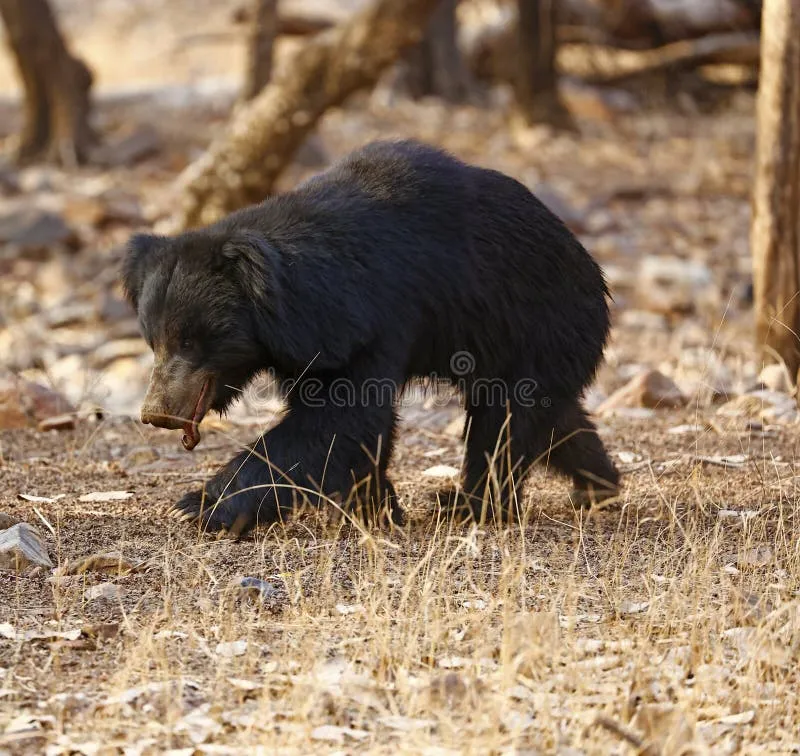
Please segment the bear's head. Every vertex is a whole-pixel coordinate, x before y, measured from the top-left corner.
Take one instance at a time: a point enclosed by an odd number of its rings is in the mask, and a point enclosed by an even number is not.
[[[252,377],[265,366],[266,357],[261,335],[264,331],[264,318],[277,307],[277,278],[279,261],[275,249],[255,232],[240,230],[224,231],[198,230],[171,237],[137,234],[129,242],[122,269],[122,281],[126,295],[136,311],[142,333],[155,355],[155,362],[141,413],[142,422],[170,429],[184,428],[183,446],[187,449],[195,448],[200,439],[198,425],[210,408],[223,413]]]

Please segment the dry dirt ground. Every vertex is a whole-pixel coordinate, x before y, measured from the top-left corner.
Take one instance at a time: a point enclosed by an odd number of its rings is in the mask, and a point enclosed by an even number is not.
[[[116,552],[136,569],[123,575],[111,568],[57,578],[48,571],[0,574],[0,709],[0,748],[13,753],[327,753],[797,753],[800,556],[797,515],[796,431],[726,429],[695,411],[663,411],[655,421],[611,420],[602,430],[627,473],[622,501],[601,511],[573,511],[563,483],[540,471],[525,490],[525,527],[456,526],[438,515],[433,494],[440,480],[419,474],[433,465],[458,464],[459,442],[443,425],[456,410],[424,413],[432,422],[404,428],[394,469],[398,491],[413,517],[404,531],[371,533],[349,523],[337,528],[310,514],[240,542],[207,538],[165,514],[165,507],[255,430],[212,431],[194,456],[179,450],[177,435],[114,420],[66,434],[2,433],[0,509],[41,527],[59,566],[97,553]],[[110,489],[133,492],[131,499],[113,503],[79,503],[78,495]],[[265,579],[275,592],[262,601],[237,586],[243,576]],[[119,587],[115,596],[89,599],[86,591],[103,582]],[[33,504],[18,499],[19,492],[63,499]]]
[[[638,107],[582,123],[580,136],[533,133],[512,138],[503,99],[461,109],[394,99],[384,91],[327,116],[318,135],[330,159],[374,137],[416,136],[445,146],[466,159],[512,173],[541,194],[569,223],[606,268],[615,295],[613,340],[589,402],[592,407],[642,368],[658,368],[675,380],[690,401],[689,408],[602,417],[602,433],[626,476],[622,498],[601,510],[575,511],[566,484],[539,470],[521,496],[526,515],[520,528],[455,526],[437,512],[434,492],[443,480],[423,472],[460,463],[456,407],[409,408],[391,474],[412,520],[403,531],[374,532],[309,513],[242,541],[214,540],[167,516],[167,506],[257,432],[240,421],[209,426],[193,455],[180,450],[179,434],[146,429],[131,419],[145,386],[146,364],[116,375],[112,396],[127,394],[130,403],[69,432],[0,431],[0,511],[38,527],[58,571],[0,572],[0,754],[352,754],[751,754],[800,752],[797,662],[800,655],[800,538],[796,415],[765,416],[756,397],[739,415],[719,414],[719,403],[752,390],[759,368],[752,348],[752,318],[742,295],[750,263],[747,241],[753,136],[753,93],[734,93],[721,113],[680,95],[677,108],[663,113]],[[168,209],[170,182],[226,120],[234,92],[220,98],[172,97],[102,101],[97,123],[107,139],[136,123],[158,129],[159,150],[139,164],[67,174],[38,167],[20,175],[21,192],[6,201],[63,210],[75,196],[121,190],[158,215]],[[24,328],[54,308],[118,294],[109,282],[131,222],[95,228],[66,212],[79,247],[32,259],[1,259],[0,340],[19,325],[16,352],[38,350]],[[27,375],[67,391],[85,380],[86,352],[134,324],[125,312],[122,322],[63,323],[40,334],[54,362]],[[159,82],[177,65],[157,40],[151,66],[123,65],[127,53],[87,48],[102,85]],[[111,0],[103,1],[118,36],[69,20],[76,37],[86,40],[151,39],[149,22],[137,25]],[[200,76],[239,69],[215,53],[194,52]],[[81,502],[79,496],[109,490],[132,494],[120,502]],[[4,102],[0,132],[13,132],[17,110]],[[265,581],[267,596],[239,587],[243,576]],[[111,552],[112,560],[76,569],[81,559]],[[289,186],[310,168],[295,164],[283,180]],[[165,83],[184,83],[195,74],[187,68]],[[19,494],[56,500],[26,502]],[[641,106],[650,92],[632,93]],[[0,91],[9,88],[0,66]]]

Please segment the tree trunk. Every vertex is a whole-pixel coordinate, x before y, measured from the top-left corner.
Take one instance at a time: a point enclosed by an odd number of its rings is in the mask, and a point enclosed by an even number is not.
[[[518,35],[516,87],[517,102],[522,116],[527,125],[546,123],[559,128],[574,128],[571,117],[558,96],[556,62],[556,0],[518,0]]]
[[[0,0],[0,13],[7,30],[8,43],[20,74],[24,89],[24,123],[17,150],[17,158],[23,162],[43,158],[52,159],[68,167],[85,161],[93,135],[89,125],[91,73],[84,63],[71,55],[61,35],[47,0]]]
[[[758,124],[757,160],[751,237],[754,271],[754,291],[757,345],[771,358],[780,357],[785,363],[794,379],[800,367],[800,4],[795,0],[765,0],[762,21],[762,58],[757,112]]]
[[[426,33],[421,43],[410,50],[405,62],[407,87],[412,97],[437,96],[453,102],[463,101],[467,97],[469,86],[469,77],[465,62],[458,45],[456,15],[457,0],[439,0],[438,6],[432,16]]]
[[[247,65],[245,83],[242,94],[242,99],[246,101],[255,97],[268,83],[271,77],[273,61],[273,47],[278,25],[277,0],[253,0],[253,16],[250,22],[247,55]]]
[[[234,114],[228,128],[199,159],[187,168],[178,180],[181,207],[167,226],[173,230],[209,223],[238,208],[260,201],[270,194],[275,181],[321,116],[330,108],[339,105],[352,93],[375,83],[382,71],[397,59],[403,50],[420,40],[425,25],[436,4],[436,0],[375,0],[373,4],[343,24],[308,41],[280,77],[267,86],[254,100]]]

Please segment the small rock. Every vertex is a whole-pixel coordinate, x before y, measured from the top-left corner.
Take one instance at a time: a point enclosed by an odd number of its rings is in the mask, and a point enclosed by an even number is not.
[[[32,194],[40,192],[51,192],[60,188],[63,172],[54,166],[44,165],[36,165],[23,168],[18,175],[18,180],[19,186],[22,192]]]
[[[690,313],[704,308],[697,305],[710,306],[716,305],[719,299],[719,292],[714,283],[710,269],[701,263],[668,256],[649,256],[642,261],[639,271],[637,286],[637,297],[641,308],[668,315],[678,313]]]
[[[784,365],[780,364],[772,364],[764,367],[758,377],[759,383],[769,390],[782,393],[787,395],[792,393],[794,388],[790,377],[788,371]]]
[[[84,595],[87,601],[104,600],[117,600],[121,598],[125,595],[125,591],[122,587],[112,583],[106,582],[91,587],[86,590]]]
[[[464,416],[458,416],[453,418],[443,430],[443,434],[452,437],[461,438],[463,435],[466,422]]]
[[[30,281],[16,280],[0,283],[0,297],[4,304],[2,313],[12,319],[20,320],[36,314],[41,310],[41,304],[35,287]]]
[[[120,139],[115,142],[111,142],[96,150],[93,156],[94,161],[110,166],[130,165],[155,155],[160,152],[162,144],[160,136],[155,128],[149,124],[137,125]]]
[[[108,338],[112,339],[135,337],[141,337],[138,323],[132,316],[132,309],[130,304],[115,292],[104,291],[99,293],[96,303],[99,318],[106,323],[112,324],[107,332]]]
[[[277,588],[273,584],[255,577],[243,577],[238,582],[238,586],[248,595],[263,601],[264,600],[274,597],[278,592]]]
[[[737,566],[741,569],[757,569],[765,567],[772,563],[774,556],[771,547],[767,545],[765,545],[749,549],[742,554],[737,561]]]
[[[565,104],[571,113],[581,120],[588,120],[612,123],[616,122],[620,114],[632,112],[638,109],[637,99],[629,91],[617,88],[603,87],[594,86],[573,80],[565,80],[559,88]]]
[[[656,370],[648,370],[636,376],[606,399],[597,409],[598,414],[607,414],[622,408],[642,407],[647,408],[672,408],[685,406],[687,400],[676,384],[668,377]]]
[[[129,471],[135,468],[139,468],[153,463],[158,460],[160,455],[155,448],[147,446],[136,447],[127,452],[127,453],[120,463],[122,468]]]
[[[90,398],[99,404],[110,413],[114,414],[138,416],[142,401],[147,388],[153,360],[151,353],[138,358],[123,358],[112,361],[93,386]]]
[[[668,327],[668,322],[666,318],[663,314],[642,310],[626,310],[621,313],[618,320],[619,326],[633,330],[652,331],[666,331]]]
[[[118,359],[133,358],[139,357],[148,353],[149,349],[146,342],[140,337],[115,340],[105,343],[98,347],[93,353],[91,357],[91,363],[94,368],[99,369],[103,369]]]
[[[4,512],[0,512],[0,531],[8,529],[19,523],[20,521],[19,519],[9,514]]]
[[[120,632],[120,622],[104,622],[85,625],[81,628],[81,634],[89,638],[104,640],[108,640],[117,636]]]
[[[74,413],[74,409],[63,396],[43,386],[10,373],[0,373],[0,429],[19,429],[29,427],[35,427],[38,423],[59,415]]]
[[[226,658],[231,658],[244,655],[247,651],[248,647],[248,642],[245,640],[239,640],[235,641],[218,643],[215,649],[216,655]]]
[[[0,216],[0,245],[9,245],[14,247],[25,255],[36,254],[42,252],[49,253],[52,246],[68,244],[72,239],[73,235],[61,216],[52,212],[34,207],[21,208],[4,216]]]
[[[604,263],[603,270],[610,288],[614,294],[616,299],[620,292],[626,292],[635,288],[636,282],[636,275],[629,265],[625,265],[610,263]],[[631,327],[636,327],[636,321],[638,316],[634,315],[632,319],[634,322]],[[592,244],[591,248],[596,251],[596,245]],[[634,312],[645,312],[643,311],[631,311]]]
[[[738,397],[722,405],[717,411],[718,415],[730,418],[745,418],[762,421],[788,424],[797,422],[800,417],[795,399],[786,394],[768,390],[757,390]]]
[[[727,400],[733,393],[733,376],[730,370],[714,350],[703,347],[691,347],[681,346],[679,364],[671,375],[684,394],[692,397],[703,405],[707,405],[719,400]]]
[[[105,203],[105,213],[103,219],[103,225],[114,223],[122,223],[132,225],[139,225],[145,220],[140,201],[137,196],[122,189],[111,189],[103,193],[102,198]]]
[[[96,311],[93,304],[84,302],[72,302],[66,304],[51,308],[47,312],[45,316],[45,322],[48,327],[53,328],[61,328],[78,324],[84,324],[92,321],[96,316]]]
[[[64,216],[74,226],[81,226],[98,227],[104,218],[105,214],[105,206],[101,199],[97,197],[77,195],[68,197],[65,201],[63,209]]]
[[[36,529],[27,523],[21,522],[0,533],[0,569],[13,570],[19,571],[30,565],[52,568],[52,564],[42,537]]]
[[[47,330],[38,318],[32,317],[21,322],[11,323],[8,327],[0,329],[0,364],[13,371],[20,371],[49,364],[56,359],[56,353],[50,341]],[[3,372],[0,368],[0,385],[3,378]]]
[[[20,187],[18,179],[12,170],[10,170],[8,166],[4,165],[0,167],[0,196],[12,196],[20,193]]]

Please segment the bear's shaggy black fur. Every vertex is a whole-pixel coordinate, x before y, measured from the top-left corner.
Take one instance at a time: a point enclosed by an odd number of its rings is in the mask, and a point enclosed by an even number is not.
[[[230,461],[200,490],[186,494],[174,507],[207,528],[242,532],[258,524],[273,522],[292,507],[298,491],[336,495],[349,504],[387,505],[394,521],[401,517],[386,471],[395,437],[397,397],[411,378],[435,375],[461,387],[468,416],[463,491],[475,517],[507,513],[531,464],[539,459],[572,479],[582,496],[607,496],[617,491],[618,475],[579,400],[600,363],[609,328],[608,294],[600,268],[567,228],[523,185],[501,173],[468,165],[441,151],[412,141],[371,143],[291,192],[234,213],[211,226],[169,238],[143,235],[132,238],[123,268],[123,282],[156,360],[142,421],[185,430],[184,444],[191,449],[199,440],[197,424],[208,409],[223,411],[257,372],[272,368],[280,379],[296,379],[287,393],[287,414],[283,421]]]

